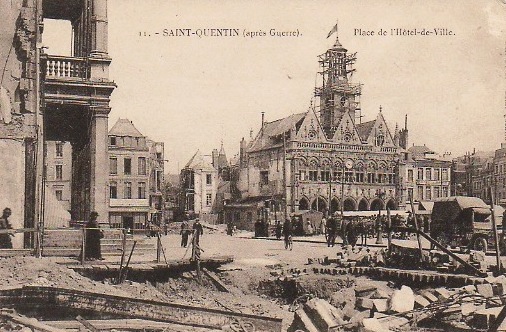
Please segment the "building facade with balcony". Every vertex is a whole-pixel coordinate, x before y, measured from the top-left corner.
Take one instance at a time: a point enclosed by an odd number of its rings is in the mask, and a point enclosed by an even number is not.
[[[319,57],[322,76],[322,85],[315,90],[320,102],[320,111],[318,116],[313,108],[303,113],[295,114],[267,123],[262,115],[262,126],[252,142],[242,141],[240,149],[239,174],[237,185],[241,198],[225,207],[225,220],[237,223],[245,218],[253,222],[264,214],[266,208],[269,215],[277,215],[278,221],[286,213],[315,210],[328,214],[340,211],[394,209],[398,207],[398,172],[402,141],[405,146],[407,139],[407,128],[392,133],[388,127],[380,107],[379,112],[374,120],[361,123],[359,98],[362,86],[350,83],[351,66],[356,59],[336,40],[334,45]]]
[[[109,132],[109,224],[113,227],[117,228],[122,227],[132,229],[143,229],[146,225],[151,215],[149,187],[150,183],[150,170],[148,166],[150,158],[150,151],[146,137],[139,132],[130,120],[126,119],[119,119]]]
[[[0,172],[0,180],[4,189],[0,197],[0,205],[12,208],[11,222],[14,228],[33,228],[44,222],[44,147],[46,141],[69,142],[72,146],[72,165],[70,209],[74,220],[87,220],[92,209],[99,212],[101,218],[107,218],[107,172],[102,166],[107,164],[107,133],[110,96],[116,86],[109,78],[108,67],[111,61],[108,52],[107,32],[108,28],[107,0],[13,0],[0,2],[0,60],[3,72],[0,90],[0,148],[6,168]],[[72,36],[71,57],[58,54],[45,54],[42,36],[47,34],[44,28],[48,19],[68,21],[72,28],[69,32],[69,40]],[[16,234],[13,240],[14,248],[33,247],[37,238],[31,235]]]
[[[451,196],[452,172],[452,161],[446,157],[442,157],[437,154],[426,146],[413,146],[407,149],[407,156],[402,176],[404,178],[403,185],[405,192],[403,196],[404,205],[408,206],[411,204],[410,197],[416,205],[423,201],[433,201],[439,198]]]

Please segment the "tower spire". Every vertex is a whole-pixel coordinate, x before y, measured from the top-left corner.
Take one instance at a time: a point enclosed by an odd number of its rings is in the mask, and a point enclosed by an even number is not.
[[[321,81],[321,85],[315,88],[315,97],[319,97],[320,109],[320,120],[327,137],[333,137],[335,129],[345,113],[348,112],[354,123],[360,108],[360,102],[361,88],[359,84],[350,83],[351,75],[354,72],[353,65],[356,59],[355,54],[348,54],[346,50],[339,41],[338,35],[336,41],[325,53],[320,55],[319,58]],[[327,38],[338,32],[338,20],[328,34]]]

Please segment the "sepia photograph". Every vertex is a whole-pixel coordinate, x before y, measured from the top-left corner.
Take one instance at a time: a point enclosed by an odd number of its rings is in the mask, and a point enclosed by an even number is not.
[[[261,0],[0,0],[0,195],[0,331],[47,332],[69,331],[266,332],[506,331],[506,163],[506,0],[443,1]]]

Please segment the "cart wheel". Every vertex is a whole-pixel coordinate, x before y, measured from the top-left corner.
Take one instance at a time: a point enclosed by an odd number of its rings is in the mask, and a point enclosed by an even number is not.
[[[479,251],[487,252],[487,242],[486,238],[482,237],[479,237],[474,240],[473,247],[474,250]]]

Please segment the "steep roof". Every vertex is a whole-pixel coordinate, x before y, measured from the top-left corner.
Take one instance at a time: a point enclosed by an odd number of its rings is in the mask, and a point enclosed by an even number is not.
[[[279,135],[290,130],[303,120],[307,113],[305,112],[303,113],[293,114],[284,118],[280,119],[270,122],[265,122],[263,127],[260,131],[248,151],[253,151],[260,150],[266,148],[276,146],[271,143],[269,138],[275,136]]]
[[[144,137],[136,128],[130,120],[126,119],[121,119],[120,117],[114,125],[109,132],[109,135],[118,136],[143,137]]]
[[[224,148],[223,144],[222,142],[221,147],[218,156],[218,163],[217,167],[220,169],[228,166],[228,162]]]
[[[433,151],[424,145],[425,146],[412,146],[408,148],[408,152],[412,154],[412,158],[415,159],[424,158],[426,153],[436,153]]]
[[[360,135],[360,137],[363,141],[367,140],[371,132],[374,127],[376,120],[371,120],[373,121],[370,121],[358,124],[355,125],[359,135]]]
[[[205,160],[200,151],[201,150],[197,150],[196,152],[188,162],[185,166],[185,168],[197,169],[208,170],[215,170],[211,163]]]

